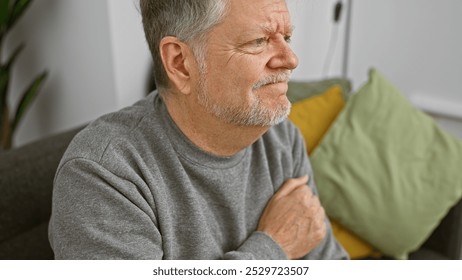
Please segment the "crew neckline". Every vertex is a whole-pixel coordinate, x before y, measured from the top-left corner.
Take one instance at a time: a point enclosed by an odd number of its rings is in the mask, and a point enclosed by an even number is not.
[[[164,125],[167,132],[167,135],[175,151],[183,158],[194,164],[213,169],[225,169],[230,168],[240,163],[246,155],[250,147],[248,147],[240,151],[235,155],[228,157],[214,155],[204,150],[193,143],[181,130],[176,124],[169,113],[165,104],[161,96],[157,92],[154,97],[154,106],[159,113],[161,118],[164,120]]]

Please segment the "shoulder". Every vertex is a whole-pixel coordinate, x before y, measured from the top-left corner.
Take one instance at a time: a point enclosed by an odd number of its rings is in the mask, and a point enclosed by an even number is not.
[[[96,162],[100,162],[103,157],[109,153],[114,145],[135,145],[139,142],[142,142],[148,129],[148,124],[153,125],[151,119],[156,119],[153,115],[154,108],[153,103],[156,96],[151,95],[133,105],[112,113],[107,114],[97,119],[91,123],[74,137],[69,146],[61,162],[65,162],[77,158],[90,160]]]

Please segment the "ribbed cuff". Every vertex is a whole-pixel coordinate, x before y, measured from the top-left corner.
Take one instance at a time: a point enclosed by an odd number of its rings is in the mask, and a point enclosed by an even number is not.
[[[256,231],[242,244],[238,250],[242,252],[247,252],[252,254],[256,260],[287,260],[287,256],[278,243],[275,242],[270,236],[263,232]]]

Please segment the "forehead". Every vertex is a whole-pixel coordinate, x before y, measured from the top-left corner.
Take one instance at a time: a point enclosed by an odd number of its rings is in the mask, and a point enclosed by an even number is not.
[[[266,32],[270,31],[273,32],[284,32],[282,33],[290,32],[291,28],[290,15],[285,0],[230,0],[230,5],[228,13],[223,23],[237,32],[242,32],[255,29],[261,29]]]

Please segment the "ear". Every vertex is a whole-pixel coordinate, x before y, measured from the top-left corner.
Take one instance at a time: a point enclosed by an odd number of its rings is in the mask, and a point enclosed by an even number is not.
[[[162,39],[160,43],[160,54],[166,72],[173,87],[174,87],[180,92],[184,94],[189,94],[191,91],[192,85],[191,87],[192,75],[195,74],[191,72],[193,65],[194,57],[189,46],[182,42],[177,37],[167,36]]]

